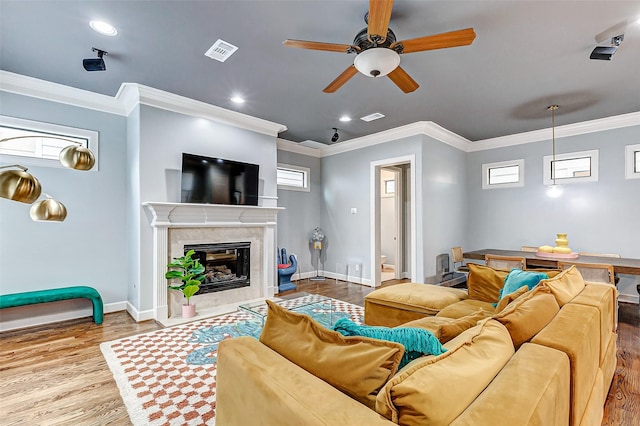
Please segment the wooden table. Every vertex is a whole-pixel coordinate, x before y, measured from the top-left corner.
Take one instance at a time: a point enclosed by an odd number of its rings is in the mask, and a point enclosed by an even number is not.
[[[463,257],[467,259],[478,260],[484,260],[486,254],[505,256],[515,256],[525,258],[527,267],[531,266],[557,268],[557,264],[558,260],[538,257],[535,252],[527,252],[511,250],[491,249],[482,249],[463,253]],[[623,274],[640,275],[640,259],[620,258],[593,256],[580,256],[576,259],[561,259],[567,263],[573,262],[580,263],[598,263],[611,264],[614,268],[614,272],[618,274]]]

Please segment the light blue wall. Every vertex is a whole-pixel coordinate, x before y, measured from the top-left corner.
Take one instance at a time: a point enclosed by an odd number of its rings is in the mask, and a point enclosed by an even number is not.
[[[99,132],[99,171],[84,172],[63,168],[29,167],[29,171],[39,179],[44,191],[64,203],[68,211],[67,219],[61,223],[38,223],[31,220],[29,214],[30,205],[0,199],[0,293],[4,294],[77,285],[87,285],[97,288],[106,303],[120,302],[127,299],[127,241],[125,204],[126,200],[126,121],[124,117],[0,91],[0,114],[9,116],[92,130]],[[85,300],[43,305],[46,309],[39,307],[10,308],[0,311],[3,321],[63,312],[71,306],[91,304]]]
[[[413,281],[422,282],[435,274],[435,255],[449,251],[452,245],[457,245],[464,233],[457,226],[466,220],[465,198],[466,194],[466,177],[463,152],[425,136],[414,136],[322,158],[323,213],[322,224],[330,243],[327,249],[326,271],[334,271],[337,263],[363,263],[363,278],[371,279],[370,249],[370,174],[371,162],[409,155],[416,155],[416,204],[422,207],[417,209],[415,234],[417,239],[417,277],[412,277]],[[349,212],[351,207],[357,208],[359,214],[353,215]]]
[[[554,245],[555,233],[568,233],[569,245],[572,250],[607,253],[618,253],[623,257],[640,258],[640,179],[625,180],[624,157],[625,145],[640,143],[640,126],[635,126],[564,138],[556,139],[557,154],[579,151],[599,149],[599,181],[563,185],[563,196],[555,199],[548,197],[542,179],[543,156],[551,154],[551,140],[471,153],[467,155],[468,208],[472,210],[466,223],[467,238],[464,247],[468,250],[487,248],[517,249],[522,245]],[[482,164],[515,159],[525,159],[525,186],[518,188],[482,190],[481,173]],[[620,293],[638,297],[635,288],[637,277],[626,276],[619,286]]]
[[[293,165],[310,168],[310,192],[278,189],[278,206],[286,209],[278,213],[277,246],[286,248],[289,254],[296,253],[298,260],[298,273],[308,273],[315,269],[309,246],[309,239],[313,229],[321,224],[322,184],[320,158],[303,155],[286,151],[278,150],[277,155],[278,163]]]
[[[422,258],[424,262],[425,276],[430,283],[435,275],[435,259],[437,255],[444,253],[451,254],[451,247],[461,245],[465,238],[464,226],[473,208],[468,204],[467,195],[467,171],[465,167],[465,153],[457,149],[424,135],[423,152],[422,192],[424,253]]]
[[[133,276],[139,269],[139,281],[130,283],[130,293],[139,293],[138,305],[133,305],[140,311],[150,310],[153,305],[153,248],[152,244],[153,236],[148,214],[140,204],[144,202],[180,202],[180,181],[182,157],[183,152],[256,164],[260,165],[259,176],[260,182],[259,195],[276,198],[277,194],[276,187],[276,141],[275,137],[187,115],[143,105],[139,110],[139,148],[138,175],[132,174],[129,186],[140,193],[130,195],[129,200],[133,214],[132,222],[137,221],[140,230],[138,247],[131,258],[139,258],[139,264],[133,264],[129,276]]]

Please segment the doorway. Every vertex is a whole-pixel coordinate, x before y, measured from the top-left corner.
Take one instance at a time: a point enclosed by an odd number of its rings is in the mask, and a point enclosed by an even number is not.
[[[380,172],[380,241],[381,263],[381,282],[401,278],[405,269],[403,243],[404,239],[403,228],[404,230],[403,211],[405,165],[389,167],[381,167]]]
[[[412,278],[416,276],[416,247],[415,222],[416,215],[415,196],[415,155],[406,156],[371,162],[371,285],[375,287],[381,285],[382,281],[390,279]]]

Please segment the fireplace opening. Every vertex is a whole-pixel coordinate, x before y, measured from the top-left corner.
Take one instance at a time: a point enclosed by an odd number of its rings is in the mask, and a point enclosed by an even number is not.
[[[200,290],[195,294],[204,294],[250,286],[250,242],[235,242],[233,243],[218,243],[191,245],[185,245],[184,248],[185,253],[191,250],[195,251],[193,258],[199,260],[201,264],[205,266],[205,280],[200,286]]]

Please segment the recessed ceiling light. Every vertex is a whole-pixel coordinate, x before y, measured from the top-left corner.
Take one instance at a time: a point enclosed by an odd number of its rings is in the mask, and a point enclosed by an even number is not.
[[[239,96],[234,96],[230,98],[231,101],[237,104],[241,104],[245,103],[245,99]]]
[[[117,29],[111,25],[105,22],[101,21],[92,20],[91,22],[90,20],[90,27],[96,31],[97,32],[101,34],[109,36],[113,36],[117,35]]]
[[[344,115],[339,118],[339,120],[342,122],[347,122],[351,121],[351,117]]]

